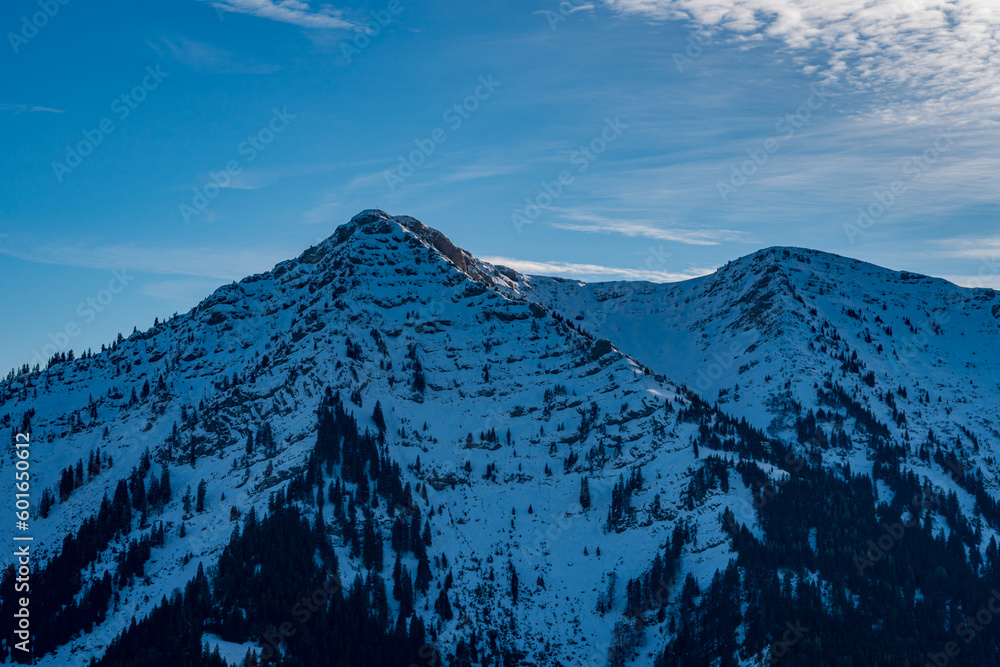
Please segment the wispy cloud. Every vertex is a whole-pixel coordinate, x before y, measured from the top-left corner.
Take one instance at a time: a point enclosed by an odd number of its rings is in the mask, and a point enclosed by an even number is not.
[[[594,11],[595,5],[591,3],[572,6],[565,10],[561,7],[559,8],[564,14],[569,15],[579,11]],[[531,13],[534,15],[544,14],[547,10],[538,10]]]
[[[542,262],[498,256],[488,256],[481,259],[496,265],[502,265],[528,275],[564,276],[583,280],[591,278],[637,280],[662,283],[683,281],[712,273],[713,269],[692,269],[685,273],[679,273],[604,266],[600,265],[559,262]]]
[[[866,208],[895,181],[906,189],[863,238],[867,244],[884,234],[897,234],[901,224],[919,237],[943,233],[957,216],[978,215],[1000,205],[1000,193],[994,185],[1000,161],[997,157],[997,135],[991,128],[963,127],[952,132],[953,141],[943,153],[934,148],[942,133],[938,128],[905,126],[836,115],[800,130],[725,202],[720,196],[719,183],[732,184],[732,173],[773,131],[773,119],[782,117],[783,111],[756,123],[764,129],[738,140],[722,136],[703,151],[690,151],[682,162],[659,164],[644,158],[629,161],[623,169],[603,177],[588,189],[589,202],[574,201],[566,209],[639,223],[659,229],[720,231],[719,237],[705,236],[709,240],[769,245],[814,245],[829,242],[831,233],[846,241],[843,224],[856,222],[860,206]],[[564,211],[553,209],[549,224],[588,222],[582,219],[569,219]],[[726,236],[730,230],[741,230],[747,237]],[[748,133],[759,131],[750,123]]]
[[[505,175],[509,175],[518,173],[522,167],[518,165],[508,164],[476,164],[453,168],[450,172],[439,177],[440,181],[446,183],[454,183],[491,177]]]
[[[591,3],[577,5],[575,6],[568,2],[559,3],[558,13],[553,11],[544,9],[532,12],[533,15],[540,15],[548,17],[554,28],[556,24],[560,19],[559,16],[566,17],[571,15],[579,11],[588,11],[593,12],[595,5]]]
[[[939,120],[943,117],[957,115],[995,125],[995,110],[1000,99],[1000,5],[993,0],[899,0],[874,3],[867,0],[734,0],[605,0],[606,4],[620,12],[638,14],[657,19],[684,19],[747,44],[768,39],[780,41],[792,54],[797,65],[808,73],[843,82],[870,95],[873,111],[880,116],[908,122]]]
[[[280,70],[278,66],[260,62],[245,56],[238,56],[229,51],[213,45],[184,38],[169,39],[164,37],[159,43],[149,42],[150,47],[162,55],[168,55],[181,64],[200,71],[233,74],[266,74]]]
[[[172,280],[154,282],[143,285],[140,291],[145,295],[158,299],[186,304],[199,301],[219,286],[222,281],[196,278]]]
[[[962,259],[981,260],[985,262],[991,262],[995,265],[1000,257],[1000,236],[977,237],[979,238],[965,237],[946,239],[935,242],[935,250],[928,253],[933,256]]]
[[[14,113],[34,112],[53,113],[64,113],[64,110],[56,109],[42,106],[19,104],[14,104],[4,103],[0,105],[0,111],[4,111]]]
[[[975,288],[987,288],[1000,291],[1000,275],[992,274],[994,275],[943,275],[939,277],[962,287]]]
[[[683,229],[660,226],[647,221],[609,218],[584,212],[562,210],[560,215],[570,221],[548,223],[553,227],[567,230],[591,233],[617,234],[629,237],[640,237],[681,243],[691,245],[716,245],[730,241],[747,241],[747,235],[743,232],[723,229],[703,230]]]
[[[24,239],[16,248],[4,243],[0,248],[0,253],[34,263],[103,269],[125,266],[138,273],[162,275],[181,275],[230,281],[241,279],[248,275],[268,270],[281,261],[297,254],[293,248],[177,248],[149,247],[132,244],[118,244],[102,246],[76,245],[60,245]]]
[[[316,10],[309,3],[301,0],[201,0],[210,2],[217,10],[247,14],[308,28],[353,28],[353,24],[341,18],[341,12],[323,4]]]
[[[322,203],[318,204],[307,210],[303,214],[300,222],[304,224],[328,224],[332,222],[339,221],[342,217],[344,206],[340,199],[329,195]]]

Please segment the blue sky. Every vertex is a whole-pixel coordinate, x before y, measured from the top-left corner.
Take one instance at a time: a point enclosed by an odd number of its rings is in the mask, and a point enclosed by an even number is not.
[[[216,287],[296,255],[366,207],[415,216],[474,253],[527,271],[587,279],[675,280],[703,274],[730,260],[771,245],[806,246],[978,286],[1000,287],[997,176],[1000,11],[991,0],[901,0],[868,6],[861,0],[644,0],[472,3],[396,0],[342,5],[270,0],[177,0],[159,3],[14,0],[0,10],[4,81],[0,101],[5,157],[0,168],[0,269],[6,318],[0,338],[0,369],[31,362],[57,349],[82,351],[191,307]]]

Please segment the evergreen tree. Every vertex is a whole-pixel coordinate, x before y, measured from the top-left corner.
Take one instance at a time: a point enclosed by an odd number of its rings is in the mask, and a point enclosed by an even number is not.
[[[168,468],[166,463],[164,463],[160,471],[160,506],[166,505],[168,503],[173,499],[173,492],[170,488],[170,469]]]
[[[131,485],[133,508],[142,513],[146,512],[147,496],[145,486],[142,474],[137,471],[133,475]]]
[[[197,490],[196,510],[199,514],[205,511],[205,503],[207,491],[207,484],[205,480],[201,480],[198,485]]]
[[[453,618],[452,608],[448,596],[447,589],[442,589],[434,605],[435,611],[442,620],[447,621]]]
[[[429,588],[431,579],[431,572],[428,558],[425,552],[418,560],[418,566],[414,585],[415,589],[426,594]]]
[[[379,431],[384,433],[387,427],[381,406],[380,401],[376,401],[373,411],[373,420]]]

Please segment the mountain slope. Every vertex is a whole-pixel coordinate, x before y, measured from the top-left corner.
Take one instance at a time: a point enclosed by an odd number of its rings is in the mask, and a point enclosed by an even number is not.
[[[688,468],[695,462],[687,443],[695,426],[678,424],[674,406],[686,403],[675,386],[646,374],[607,343],[594,343],[530,302],[506,298],[490,287],[511,279],[463,253],[415,221],[369,211],[358,216],[322,244],[264,274],[218,290],[195,309],[89,358],[55,363],[44,373],[21,375],[5,385],[0,420],[11,427],[30,409],[36,487],[56,488],[61,471],[99,447],[114,466],[81,485],[36,523],[40,556],[49,557],[127,473],[149,452],[155,464],[167,464],[175,494],[159,517],[166,524],[166,545],[154,549],[141,582],[120,590],[121,600],[106,622],[44,659],[61,664],[75,656],[97,655],[133,617],[141,618],[172,588],[193,577],[200,562],[209,567],[231,536],[230,507],[266,514],[268,495],[302,467],[314,440],[315,412],[327,387],[353,397],[356,416],[374,430],[370,409],[379,400],[393,457],[403,468],[406,483],[427,485],[425,508],[436,507],[434,555],[462,565],[454,571],[456,620],[441,627],[441,642],[446,648],[484,612],[509,618],[502,644],[569,663],[611,641],[609,619],[577,617],[580,607],[595,608],[599,582],[613,571],[630,578],[648,566],[681,517],[717,514],[718,505],[681,512],[677,507]],[[641,464],[647,481],[635,494],[638,516],[625,523],[647,523],[643,530],[605,534],[607,500],[620,475]],[[207,480],[207,513],[184,513],[180,490]],[[516,606],[509,599],[509,582],[482,587],[482,570],[490,561],[500,580],[517,571],[522,586]],[[274,449],[247,455],[244,444],[251,432],[259,439],[265,425],[273,431]],[[114,571],[113,554],[125,545],[127,534],[112,541],[89,581]],[[583,512],[579,500],[583,472],[589,473],[594,508]],[[725,553],[718,526],[701,538]],[[642,512],[658,492],[664,508]],[[549,634],[554,618],[563,629],[558,640]],[[176,536],[184,520],[187,537]]]
[[[626,282],[585,284],[543,277],[522,277],[519,292],[577,321],[586,330],[614,341],[620,348],[653,369],[687,385],[733,414],[744,416],[760,428],[781,427],[789,400],[805,407],[817,404],[816,383],[828,378],[850,391],[901,439],[922,437],[932,428],[947,439],[964,441],[963,451],[973,452],[970,434],[981,442],[1000,438],[1000,430],[993,407],[1000,402],[1000,355],[994,353],[1000,343],[1000,295],[993,290],[960,288],[946,281],[883,268],[821,252],[790,248],[771,248],[728,264],[711,275],[671,285]],[[898,388],[908,388],[906,397],[899,394]]]
[[[838,558],[812,563],[800,546],[866,538],[885,516],[876,497],[905,514],[912,485],[927,481],[926,496],[954,493],[954,509],[933,506],[928,530],[963,536],[968,550],[952,566],[957,581],[985,573],[988,545],[1000,525],[994,478],[997,392],[995,296],[811,251],[772,249],[731,263],[712,276],[673,285],[614,283],[588,285],[521,274],[480,261],[415,219],[371,210],[360,214],[322,243],[265,273],[219,289],[194,309],[84,359],[55,359],[45,371],[17,374],[0,385],[0,424],[16,432],[30,424],[35,491],[52,490],[56,502],[32,521],[41,582],[54,589],[65,536],[102,534],[89,556],[73,556],[79,575],[68,600],[52,600],[63,620],[40,632],[41,664],[89,664],[131,625],[163,606],[174,588],[214,588],[192,642],[218,648],[231,665],[269,650],[267,640],[293,612],[289,601],[312,592],[317,575],[236,623],[223,611],[232,554],[254,529],[246,517],[284,516],[287,503],[308,518],[320,511],[315,562],[336,562],[339,582],[363,581],[373,609],[379,606],[374,578],[395,590],[394,556],[411,574],[429,568],[429,586],[395,624],[404,602],[388,599],[386,636],[413,634],[417,616],[428,629],[427,644],[453,664],[666,664],[696,644],[727,665],[764,660],[786,619],[764,612],[774,601],[749,600],[722,624],[713,604],[776,566],[786,584],[757,586],[791,609],[800,603],[782,588],[809,582],[826,592],[817,619],[856,618],[863,626],[884,602],[868,580],[851,579],[853,545],[840,544]],[[426,557],[398,540],[400,515],[427,526]],[[817,499],[836,489],[860,499],[824,523]],[[846,581],[863,602],[846,613],[834,595]],[[362,467],[336,452],[359,440],[367,454]],[[792,533],[782,527],[786,511],[814,506]],[[85,523],[99,513],[117,526],[104,534]],[[309,646],[289,644],[283,659],[295,665]],[[71,607],[95,616],[90,622],[73,621]],[[982,514],[974,540],[964,520]],[[152,497],[168,474],[173,492]],[[413,663],[431,664],[417,641]],[[925,341],[918,337],[928,316],[935,325]],[[922,551],[939,549],[929,531]],[[885,647],[896,656],[913,648]]]

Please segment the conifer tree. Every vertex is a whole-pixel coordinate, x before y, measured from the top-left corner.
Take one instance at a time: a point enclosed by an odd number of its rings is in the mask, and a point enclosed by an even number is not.
[[[205,480],[201,480],[198,485],[197,489],[196,512],[201,513],[205,511],[205,503],[207,491],[207,484]]]

